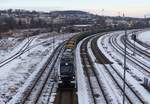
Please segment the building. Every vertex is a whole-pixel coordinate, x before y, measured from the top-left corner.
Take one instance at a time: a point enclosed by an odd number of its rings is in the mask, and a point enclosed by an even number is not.
[[[29,17],[16,17],[15,19],[18,25],[20,21],[22,24],[30,24],[31,22],[31,18]]]
[[[106,26],[114,26],[113,19],[108,18],[105,20]]]
[[[73,28],[74,30],[82,32],[83,31],[87,31],[91,29],[92,25],[88,24],[84,25],[73,25]]]
[[[53,19],[53,24],[60,24],[65,23],[65,17],[64,16],[60,16],[59,14],[59,16]]]

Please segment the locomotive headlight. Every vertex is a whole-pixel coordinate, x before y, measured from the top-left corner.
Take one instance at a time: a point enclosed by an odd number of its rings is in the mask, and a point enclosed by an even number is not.
[[[68,64],[69,63],[65,63],[66,67]]]

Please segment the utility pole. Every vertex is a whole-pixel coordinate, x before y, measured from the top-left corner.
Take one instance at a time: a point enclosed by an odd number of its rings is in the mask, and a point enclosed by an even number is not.
[[[125,35],[124,40],[125,45],[124,43],[124,71],[123,76],[124,74],[123,79],[123,104],[125,104],[125,93],[126,81],[125,82],[126,78],[126,68],[127,54],[127,32],[126,23],[124,26]],[[123,13],[123,17],[126,17],[124,15]]]
[[[55,37],[53,32],[53,42],[52,40],[53,46],[53,50],[54,52],[55,44]]]
[[[120,12],[118,12],[118,17],[120,17]]]
[[[102,12],[102,16],[104,16],[104,9],[102,9],[101,12]]]
[[[27,50],[29,47],[29,40],[30,42],[29,38],[29,34],[27,34],[28,42]],[[28,50],[28,54],[30,54],[30,50]]]
[[[63,35],[63,43],[64,41],[64,33]]]
[[[146,19],[146,15],[144,15],[144,19]]]
[[[52,39],[53,37],[52,42],[52,46],[54,52],[55,45],[55,41],[54,32],[53,33],[54,29],[54,21],[53,23],[54,18],[52,16],[51,20],[52,18],[51,22],[52,28],[51,26],[52,30]]]

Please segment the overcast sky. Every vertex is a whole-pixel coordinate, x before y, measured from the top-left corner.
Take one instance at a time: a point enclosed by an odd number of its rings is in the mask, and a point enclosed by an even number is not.
[[[22,9],[33,10],[44,11],[61,10],[81,10],[88,11],[93,13],[103,15],[101,14],[108,15],[112,15],[116,16],[120,14],[120,15],[124,12],[126,16],[142,17],[146,14],[150,14],[150,0],[0,0],[0,9],[6,9],[10,8],[17,9]],[[102,9],[104,9],[103,13],[102,10]]]

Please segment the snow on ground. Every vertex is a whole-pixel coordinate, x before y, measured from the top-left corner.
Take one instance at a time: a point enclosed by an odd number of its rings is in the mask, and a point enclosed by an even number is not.
[[[148,44],[150,47],[150,31],[145,31],[147,32],[143,32],[140,34],[138,34],[137,38],[144,43]]]
[[[119,33],[114,32],[109,34],[108,34],[99,38],[97,42],[99,48],[107,58],[111,60],[114,64],[112,65],[121,73],[123,73],[123,67],[124,57],[121,55],[115,50],[113,48],[110,44],[109,37],[110,39],[111,35],[116,35],[120,33],[118,32]],[[139,78],[142,79],[143,79],[144,75],[145,74],[143,74],[135,68],[138,68],[133,64],[129,63],[129,61],[127,61],[127,66],[129,69],[127,72],[127,77],[126,77],[128,81],[134,90],[136,90],[136,92],[138,92],[143,98],[144,99],[149,103],[150,103],[149,96],[150,98],[150,95],[146,89],[142,86],[141,87],[141,82],[139,82]],[[116,39],[117,43],[119,41],[119,45],[122,44],[120,41]],[[121,33],[120,35],[122,35]],[[129,51],[128,49],[127,51]]]
[[[22,43],[24,39],[19,37],[20,38],[8,37],[6,38],[0,39],[0,61],[4,59],[2,58],[4,58],[9,55],[12,51],[12,49],[13,51],[15,47],[20,46],[18,45]]]
[[[122,99],[121,94],[117,89],[115,86],[112,86],[116,84],[112,81],[112,80],[111,78],[106,71],[105,67],[101,64],[95,62],[96,58],[93,53],[91,47],[90,48],[91,40],[88,44],[88,52],[90,56],[92,61],[94,64],[93,64],[96,69],[96,73],[97,72],[99,76],[99,80],[101,80],[101,83],[104,88],[105,86],[105,91],[107,94],[107,98],[109,98],[109,102],[111,102],[113,104],[121,104]],[[102,99],[101,102],[103,104],[104,102]]]
[[[8,102],[8,101],[12,99],[12,95],[13,97],[19,90],[27,80],[39,67],[38,65],[42,62],[43,62],[46,57],[49,57],[46,55],[50,55],[50,54],[53,50],[53,46],[52,42],[53,38],[50,36],[53,36],[48,34],[50,33],[45,33],[47,34],[42,34],[38,36],[34,37],[35,38],[33,42],[28,46],[33,48],[31,49],[16,59],[7,64],[0,68],[1,71],[0,76],[0,104],[4,104]],[[59,45],[62,41],[67,39],[74,34],[57,34],[57,36],[55,36],[55,41],[54,48]],[[17,47],[13,50],[19,50],[16,48],[20,48],[21,44],[20,46],[15,46]],[[23,44],[24,44],[24,42],[20,42]],[[39,44],[40,43],[42,43],[43,41],[43,44]],[[37,45],[38,43],[39,45]],[[32,47],[33,46],[35,47]]]
[[[127,54],[131,57],[128,57],[135,62],[137,63],[144,68],[147,69],[145,66],[141,64],[141,63],[146,64],[144,65],[148,66],[150,65],[149,59],[150,60],[149,58],[145,58],[142,54],[136,54],[134,57],[132,54],[133,52],[129,49],[127,49],[127,52],[131,54]],[[144,70],[140,67],[139,68],[136,64],[132,64],[134,63],[132,62],[128,60],[127,60],[129,68],[128,66],[129,70],[130,68],[134,70],[131,71],[135,70],[134,73],[140,72],[138,71],[140,70]],[[120,40],[121,40],[121,36],[123,36],[123,34],[120,34],[120,35],[116,37],[116,40],[119,46],[120,45],[121,47],[125,47],[124,46]],[[147,75],[148,78],[149,76],[149,74],[148,74],[144,74],[142,77],[140,74],[140,79],[144,79],[143,78],[147,76],[145,75]],[[138,61],[135,61],[135,59],[141,62],[142,63],[136,62]],[[121,55],[122,58],[120,59],[123,59],[123,58],[123,55],[122,57]],[[123,64],[123,60],[122,61]],[[140,69],[138,70],[136,69]]]
[[[99,37],[98,44],[98,45],[100,49],[105,55],[108,59],[114,63],[116,63],[116,62],[122,66],[123,68],[124,58],[124,57],[110,45],[109,39],[112,35],[116,35],[119,33],[110,33],[112,34],[108,34],[100,38]],[[134,65],[136,64],[132,64],[128,59],[127,63],[128,61],[127,67],[131,70],[129,71],[131,75],[135,77],[135,79],[140,80],[144,79],[142,78],[145,77],[145,74],[142,73],[138,70],[136,70],[140,68]],[[139,56],[136,56],[136,58],[139,58]],[[120,42],[119,44],[121,45],[122,43]],[[120,35],[122,35],[121,33]]]
[[[148,103],[146,104],[149,104],[150,103],[150,99],[148,98],[150,98],[150,94],[144,87],[139,84],[141,83],[138,83],[127,71],[126,75],[126,79],[127,81],[130,85],[136,92],[137,94],[138,92],[138,96],[141,96],[144,100],[144,101]],[[114,68],[117,69],[118,72],[123,76],[123,68],[119,66],[119,65],[115,63],[114,65],[113,63]],[[120,70],[121,68],[122,70]]]
[[[87,86],[86,79],[84,73],[82,64],[80,54],[80,49],[81,43],[84,41],[82,41],[77,45],[76,52],[76,63],[78,63],[76,67],[77,69],[77,81],[78,85],[77,83],[78,87],[77,85],[78,93],[77,91],[78,97],[78,104],[90,104],[89,96],[88,95]]]

